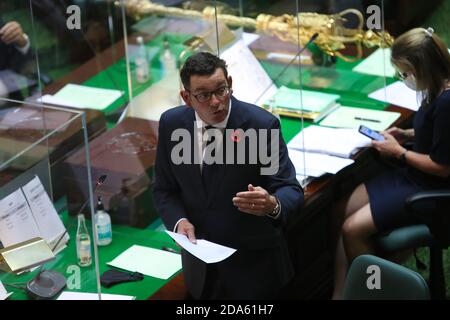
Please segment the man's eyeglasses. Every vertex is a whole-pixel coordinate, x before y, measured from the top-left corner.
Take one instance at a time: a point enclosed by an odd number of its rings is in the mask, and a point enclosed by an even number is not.
[[[402,72],[396,71],[396,77],[400,79],[401,80],[407,79],[406,78],[410,75],[406,72]]]
[[[219,88],[214,91],[208,92],[204,92],[194,95],[193,93],[193,95],[197,100],[197,101],[201,103],[208,102],[211,98],[213,94],[219,99],[223,99],[224,98],[228,95],[230,91],[229,87],[225,86]],[[190,90],[185,90],[188,91],[190,94]]]

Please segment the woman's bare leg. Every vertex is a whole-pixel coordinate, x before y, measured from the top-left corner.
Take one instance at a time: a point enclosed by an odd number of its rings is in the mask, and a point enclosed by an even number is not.
[[[349,197],[337,204],[336,209],[332,218],[334,224],[333,229],[338,230],[337,241],[337,245],[335,254],[334,279],[334,289],[332,299],[339,299],[341,295],[347,271],[348,267],[347,257],[344,248],[341,227],[344,220],[356,212],[361,208],[368,204],[369,201],[367,191],[364,184],[360,184]],[[336,239],[336,235],[332,235],[333,238]]]

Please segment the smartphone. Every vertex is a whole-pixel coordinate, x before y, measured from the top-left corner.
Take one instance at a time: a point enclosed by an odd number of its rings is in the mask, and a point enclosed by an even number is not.
[[[362,134],[372,139],[372,140],[383,141],[386,139],[379,133],[365,126],[361,125],[360,126],[358,131]]]

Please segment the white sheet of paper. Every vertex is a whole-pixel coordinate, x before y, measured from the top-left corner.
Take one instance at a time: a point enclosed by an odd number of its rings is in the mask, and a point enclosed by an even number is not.
[[[235,249],[224,246],[205,240],[201,239],[197,239],[197,244],[191,243],[186,236],[174,232],[166,231],[179,245],[196,257],[207,263],[214,263],[222,261],[226,259],[234,253],[237,250]]]
[[[353,69],[353,71],[366,74],[384,77],[385,76],[390,77],[394,77],[395,73],[395,69],[392,65],[390,61],[391,53],[391,48],[379,48],[374,51],[371,55],[366,58],[356,66]]]
[[[108,89],[91,87],[82,85],[72,84],[67,84],[54,95],[44,95],[40,100],[44,103],[54,104],[64,106],[79,108],[87,108],[99,110],[103,110],[123,95],[123,92],[119,90]]]
[[[387,86],[373,92],[368,95],[368,97],[377,100],[385,102],[402,107],[415,111],[419,110],[420,104],[420,95],[416,91],[409,89],[402,81],[397,81]]]
[[[41,236],[37,225],[34,219],[31,211],[27,203],[24,195],[21,189],[19,189],[0,200],[0,240],[5,247],[24,241],[28,240],[32,238]]]
[[[74,292],[65,291],[61,293],[61,295],[56,299],[59,300],[99,300],[99,298],[98,293],[94,293]],[[137,297],[133,296],[124,295],[112,294],[108,294],[102,293],[101,296],[101,300],[133,300]]]
[[[181,269],[181,255],[161,250],[137,245],[134,245],[126,250],[112,261],[106,264],[119,268],[134,272],[139,272],[146,275],[162,279],[167,279]]]
[[[339,157],[348,158],[357,152],[360,148],[369,146],[371,143],[371,139],[359,133],[357,129],[337,128],[324,127],[312,125],[304,129],[293,138],[288,144],[288,148],[315,153],[321,153]]]
[[[5,288],[1,281],[0,282],[0,300],[5,300],[13,293],[8,293]]]
[[[242,39],[247,46],[248,46],[253,42],[259,38],[260,38],[260,35],[253,33],[243,32],[242,35]]]
[[[226,61],[228,66],[228,73],[233,79],[233,95],[238,99],[253,104],[260,105],[275,94],[277,90],[271,79],[243,40],[239,40],[220,54],[220,57]]]
[[[324,172],[328,173],[335,174],[344,168],[354,163],[354,160],[332,156],[324,154],[316,153],[305,152],[289,148],[288,151],[289,157],[294,165],[297,174],[305,175],[315,177],[320,177]]]
[[[59,216],[41,182],[38,176],[35,176],[32,180],[22,187],[25,196],[30,206],[33,216],[40,231],[45,240],[53,247],[53,245],[66,230]],[[65,239],[60,241],[61,246],[62,245],[67,242],[69,238],[68,234],[66,234]]]

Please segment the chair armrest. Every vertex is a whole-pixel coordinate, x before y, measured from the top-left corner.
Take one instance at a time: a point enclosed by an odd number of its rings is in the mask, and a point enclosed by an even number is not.
[[[433,191],[425,191],[416,193],[410,196],[405,200],[405,204],[407,211],[421,211],[420,206],[423,202],[428,201],[433,203],[435,207],[440,207],[443,205],[442,209],[450,209],[450,190],[435,190]],[[430,209],[429,207],[426,209]]]
[[[437,190],[433,191],[420,192],[408,197],[405,201],[405,209],[418,219],[421,223],[425,223],[429,228],[431,232],[436,239],[438,244],[443,248],[445,248],[450,245],[450,190]]]

